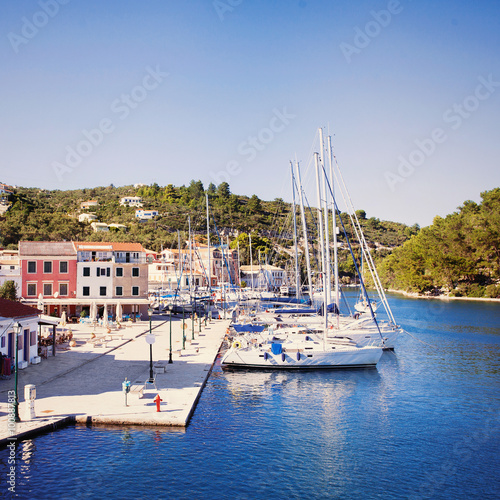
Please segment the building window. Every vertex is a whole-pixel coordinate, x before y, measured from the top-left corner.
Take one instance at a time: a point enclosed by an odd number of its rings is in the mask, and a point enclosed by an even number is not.
[[[85,277],[89,277],[90,275],[90,267],[83,267],[83,276]]]
[[[43,271],[45,274],[49,274],[52,273],[52,261],[44,261],[43,266]]]
[[[30,296],[36,296],[37,294],[37,287],[36,283],[28,283],[27,286],[27,295]]]
[[[137,286],[133,286],[132,289],[132,295],[134,296],[138,296],[139,294],[139,287]]]
[[[115,295],[118,296],[122,296],[123,294],[123,287],[121,286],[117,286],[116,288],[116,292]]]
[[[28,269],[27,271],[28,273],[33,274],[37,272],[36,269],[36,261],[28,261],[27,266],[28,264]]]
[[[106,268],[106,276],[109,277],[110,277],[110,268]]]
[[[60,283],[59,286],[59,295],[62,296],[67,296],[68,294],[68,284],[66,283]]]
[[[83,296],[90,296],[90,287],[88,286],[84,286],[83,289]]]
[[[59,264],[59,271],[61,274],[65,274],[68,273],[68,262],[66,261],[61,261]]]
[[[132,270],[132,277],[139,277],[139,268],[137,267],[133,267]]]
[[[121,267],[117,267],[116,270],[116,277],[123,277],[123,268]]]
[[[31,331],[30,334],[30,346],[32,346],[36,345],[36,341],[37,333],[36,331]]]
[[[5,342],[6,344],[5,337],[6,336],[2,336],[1,339],[1,343],[0,347],[3,348],[5,347]]]
[[[52,283],[44,283],[43,286],[43,295],[46,296],[51,296],[52,294]]]
[[[101,286],[100,289],[100,296],[106,296],[107,292],[107,287],[105,286]]]

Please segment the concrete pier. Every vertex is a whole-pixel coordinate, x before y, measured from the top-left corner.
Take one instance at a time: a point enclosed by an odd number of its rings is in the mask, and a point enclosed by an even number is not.
[[[150,348],[146,341],[150,326],[147,321],[131,324],[109,333],[104,328],[81,325],[71,325],[77,345],[71,348],[59,349],[56,355],[20,371],[18,385],[20,422],[16,423],[14,434],[8,420],[8,391],[13,389],[15,379],[0,381],[0,446],[4,446],[14,439],[22,439],[25,435],[50,430],[55,427],[73,422],[89,424],[148,425],[184,427],[188,424],[215,361],[229,324],[229,320],[213,320],[200,328],[196,321],[193,338],[191,318],[184,321],[186,341],[183,350],[182,329],[182,319],[172,318],[172,363],[168,363],[170,348],[170,324],[168,316],[153,317],[152,325],[155,341],[152,346],[155,384],[148,383],[150,367]],[[24,387],[27,383],[36,385],[35,419],[26,421],[23,417],[25,412]],[[127,378],[135,392],[128,393],[126,406],[122,383]],[[154,399],[158,394],[161,400],[159,413]]]

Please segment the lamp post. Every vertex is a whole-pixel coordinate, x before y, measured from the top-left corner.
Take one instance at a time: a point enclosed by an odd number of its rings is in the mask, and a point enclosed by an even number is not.
[[[192,340],[194,340],[194,325],[196,310],[196,293],[195,291],[194,300],[194,306],[192,301],[192,308],[193,306],[192,313]]]
[[[14,410],[14,414],[15,422],[20,422],[19,411],[18,385],[18,337],[22,327],[19,322],[14,325],[15,343],[15,393]]]
[[[183,345],[182,349],[185,349],[185,343],[186,339],[185,330],[186,325],[185,322],[185,309],[183,304],[182,308],[183,307],[182,326],[182,337]]]
[[[150,365],[149,378],[148,382],[150,383],[154,383],[153,365],[152,350],[152,346],[155,341],[155,337],[152,333],[151,329],[151,325],[152,309],[150,308],[148,309],[149,323],[149,335],[146,336],[146,342],[149,344],[150,348]]]
[[[199,327],[199,333],[201,333],[201,323],[202,325],[201,311],[198,311]],[[203,303],[202,301],[200,305],[202,305],[203,307]]]
[[[169,305],[169,313],[170,311],[169,317],[170,321],[169,330],[169,338],[170,342],[169,351],[169,359],[168,363],[170,364],[173,362],[172,359],[172,305]]]

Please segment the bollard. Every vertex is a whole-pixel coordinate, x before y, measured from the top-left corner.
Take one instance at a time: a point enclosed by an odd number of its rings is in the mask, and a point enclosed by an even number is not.
[[[36,390],[36,386],[32,384],[28,384],[24,386],[24,394],[26,406],[25,409],[25,420],[31,420],[36,418],[35,409]]]
[[[161,411],[160,408],[161,401],[163,401],[160,397],[160,396],[158,393],[154,399],[155,404],[156,402],[157,412],[159,412]]]
[[[130,388],[131,382],[127,380],[127,377],[126,377],[124,382],[122,382],[122,391],[124,392],[125,398],[125,406],[128,406],[127,401],[127,395],[130,391]]]

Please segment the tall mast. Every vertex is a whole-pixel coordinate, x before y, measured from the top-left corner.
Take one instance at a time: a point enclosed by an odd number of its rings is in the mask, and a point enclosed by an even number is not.
[[[295,184],[294,180],[293,165],[290,161],[291,175],[292,191],[293,221],[293,225],[294,253],[295,272],[296,288],[296,298],[298,302],[300,298],[300,284],[298,258],[297,235],[296,207],[295,196]]]
[[[240,288],[240,292],[241,290],[241,285],[240,266],[240,254],[239,241],[237,238],[237,256],[238,274],[238,284]]]
[[[251,275],[251,284],[252,282],[251,288],[253,292],[254,277],[253,272],[253,263],[252,252],[252,248],[251,231],[249,234],[249,243],[250,257]]]
[[[331,301],[331,287],[330,264],[329,226],[328,201],[327,179],[325,155],[324,156],[325,147],[324,149],[323,131],[320,127],[319,133],[321,153],[320,154],[321,169],[323,174],[323,185],[324,201],[323,199],[324,221],[325,247],[325,272],[326,294],[327,306]]]
[[[334,257],[334,271],[335,303],[337,307],[337,311],[340,312],[339,282],[338,263],[337,233],[336,213],[334,200],[335,198],[334,176],[333,167],[332,155],[331,136],[328,136],[328,154],[330,171],[331,181],[332,207],[332,231],[333,235]],[[339,314],[337,314],[337,329],[339,326]]]
[[[209,212],[209,204],[208,193],[206,193],[206,215],[207,231],[207,235],[208,257],[208,290],[211,295],[211,256],[210,239],[210,235]]]
[[[309,295],[312,305],[313,299],[313,295],[311,275],[311,269],[309,255],[309,249],[307,231],[303,199],[302,185],[301,181],[299,164],[300,163],[296,162],[296,166],[298,185],[299,200],[301,211],[301,218],[303,230],[305,245],[305,251],[307,271],[308,283],[309,291]]]
[[[177,234],[178,232],[178,257],[179,275],[179,279],[178,284],[179,292],[182,287],[181,278],[182,278],[182,274],[183,262],[181,265],[181,260],[182,256],[181,245],[180,232],[178,229]]]
[[[191,296],[192,284],[193,277],[192,262],[192,254],[191,233],[191,227],[190,216],[188,216],[188,223],[189,251],[189,261],[190,271],[189,288],[189,292]]]
[[[323,306],[324,318],[324,341],[326,345],[326,339],[328,324],[327,305],[327,289],[325,277],[326,271],[324,241],[323,220],[321,208],[322,201],[321,197],[320,176],[319,153],[314,153],[316,172],[318,207],[318,220],[320,232],[321,263],[322,267],[321,271],[323,280],[323,292],[324,302]]]

